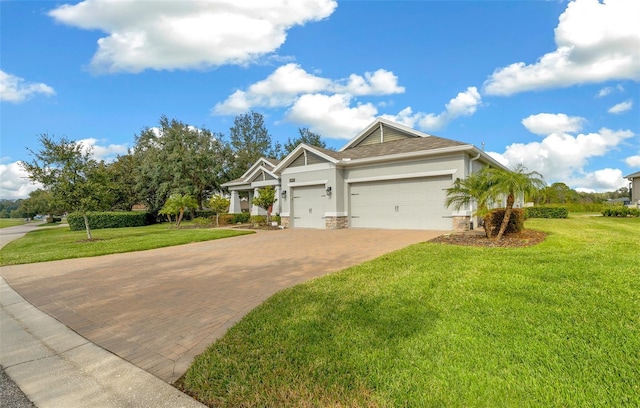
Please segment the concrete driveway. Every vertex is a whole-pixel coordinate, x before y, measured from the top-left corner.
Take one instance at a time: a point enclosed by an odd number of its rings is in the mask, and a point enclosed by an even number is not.
[[[28,301],[89,340],[169,383],[173,383],[187,370],[193,359],[242,317],[269,297],[282,289],[371,259],[414,243],[426,241],[444,233],[436,231],[365,230],[361,229],[326,230],[292,229],[294,230],[263,231],[250,235],[147,251],[25,265],[0,267],[0,275]]]

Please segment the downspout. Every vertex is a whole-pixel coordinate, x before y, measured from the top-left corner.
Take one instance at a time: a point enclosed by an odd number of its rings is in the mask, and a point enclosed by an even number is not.
[[[469,162],[469,166],[467,174],[467,176],[470,176],[472,172],[472,162],[477,160],[481,157],[481,153],[477,153],[479,154],[474,158],[471,158]]]

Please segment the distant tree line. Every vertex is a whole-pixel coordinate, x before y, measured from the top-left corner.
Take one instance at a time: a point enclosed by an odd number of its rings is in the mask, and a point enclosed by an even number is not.
[[[320,135],[300,127],[298,137],[288,139],[284,145],[274,140],[265,125],[263,115],[252,111],[235,117],[228,138],[224,133],[212,131],[204,127],[194,127],[176,119],[161,116],[158,126],[144,128],[135,138],[135,145],[124,155],[119,156],[111,163],[96,160],[90,148],[65,138],[56,138],[47,134],[40,135],[40,150],[28,149],[32,159],[21,163],[32,181],[41,183],[45,189],[32,192],[28,199],[12,201],[2,200],[0,216],[25,218],[40,214],[59,214],[71,212],[130,210],[137,204],[144,205],[149,212],[156,215],[161,211],[170,197],[186,196],[194,198],[197,208],[203,209],[212,196],[225,193],[221,185],[239,177],[261,157],[282,159],[302,142],[323,148],[327,148]]]

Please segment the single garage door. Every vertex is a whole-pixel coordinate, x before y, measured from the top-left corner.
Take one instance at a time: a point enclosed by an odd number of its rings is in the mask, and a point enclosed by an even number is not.
[[[445,189],[451,187],[451,175],[444,176],[356,183],[350,184],[350,226],[354,228],[416,229],[452,230],[451,209],[446,208],[444,203],[446,195]]]
[[[293,227],[298,228],[316,228],[325,229],[326,225],[324,217],[326,202],[326,195],[324,185],[315,185],[313,186],[293,187],[292,203],[293,213]]]

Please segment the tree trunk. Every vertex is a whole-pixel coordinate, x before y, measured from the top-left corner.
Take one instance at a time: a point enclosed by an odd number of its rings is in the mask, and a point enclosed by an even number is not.
[[[88,217],[86,212],[83,212],[83,217],[88,240],[92,240],[92,237],[89,222]]]
[[[493,224],[492,226],[491,218],[490,214],[487,216],[482,217],[482,220],[483,228],[485,232],[487,238],[490,239],[492,238]]]
[[[183,219],[184,209],[180,209],[179,215],[176,222],[176,228],[178,228],[179,227],[182,220]]]
[[[504,217],[502,221],[500,229],[496,238],[497,240],[501,239],[508,225],[509,220],[512,213],[514,201],[515,201],[515,198],[513,194],[509,194],[507,198],[507,203],[506,205]]]
[[[216,212],[216,226],[219,227],[219,214],[220,213]]]

